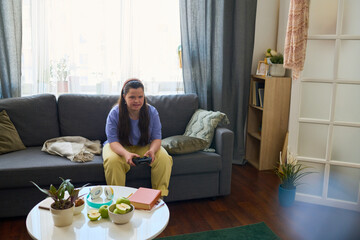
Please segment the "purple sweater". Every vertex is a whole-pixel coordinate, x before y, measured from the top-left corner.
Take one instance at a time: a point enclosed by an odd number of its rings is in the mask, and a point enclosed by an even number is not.
[[[118,105],[115,105],[110,111],[107,118],[106,123],[105,131],[107,136],[107,141],[103,144],[115,142],[119,142],[118,133],[119,111]],[[155,107],[148,104],[149,115],[150,119],[149,128],[150,142],[156,139],[162,139],[161,130],[161,124],[158,112]],[[138,125],[139,120],[134,120],[130,118],[131,125],[131,129],[129,138],[129,142],[133,145],[138,145],[139,140],[141,135]]]

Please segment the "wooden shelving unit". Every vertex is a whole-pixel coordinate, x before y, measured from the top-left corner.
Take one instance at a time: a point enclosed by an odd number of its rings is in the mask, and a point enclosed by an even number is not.
[[[267,170],[274,169],[279,159],[279,154],[282,149],[285,137],[288,130],[288,124],[290,103],[291,85],[291,78],[285,77],[276,77],[252,75],[251,79],[247,123],[246,146],[246,160],[259,170]],[[257,106],[254,99],[257,95],[255,90],[260,84],[264,89],[264,95],[263,106]]]

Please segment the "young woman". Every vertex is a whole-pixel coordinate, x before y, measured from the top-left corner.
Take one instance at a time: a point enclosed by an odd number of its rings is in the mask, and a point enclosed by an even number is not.
[[[117,105],[112,108],[107,118],[106,129],[107,140],[103,149],[104,166],[106,181],[108,185],[116,185],[125,186],[126,174],[130,169],[130,166],[136,166],[133,162],[133,158],[146,156],[152,158],[151,167],[151,176],[152,188],[161,190],[161,196],[167,196],[172,166],[172,158],[161,145],[161,125],[159,115],[156,108],[146,103],[144,92],[144,86],[140,80],[136,79],[130,79],[125,82]]]

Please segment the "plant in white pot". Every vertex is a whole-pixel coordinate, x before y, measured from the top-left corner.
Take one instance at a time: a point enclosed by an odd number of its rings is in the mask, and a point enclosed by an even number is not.
[[[273,76],[280,77],[285,76],[285,69],[283,66],[283,55],[280,53],[276,51],[268,48],[265,54],[267,61],[267,62],[270,66],[270,70],[269,72],[271,76]]]
[[[75,201],[80,198],[79,193],[82,188],[89,184],[86,184],[80,188],[75,189],[73,185],[70,181],[70,179],[64,179],[60,177],[62,181],[61,185],[57,189],[51,184],[49,189],[43,189],[39,187],[36,183],[32,182],[40,191],[46,194],[46,195],[54,200],[50,207],[51,212],[53,217],[54,225],[60,227],[67,226],[72,224],[73,218],[74,213]]]

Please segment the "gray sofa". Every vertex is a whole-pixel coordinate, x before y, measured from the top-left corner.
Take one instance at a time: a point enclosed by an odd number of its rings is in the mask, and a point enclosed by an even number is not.
[[[0,99],[0,111],[5,109],[16,128],[27,149],[0,155],[0,204],[1,208],[0,217],[25,216],[36,203],[46,196],[33,186],[29,181],[33,181],[46,189],[52,184],[58,186],[60,182],[59,177],[70,178],[76,187],[88,183],[92,185],[106,184],[105,180],[102,156],[95,156],[94,161],[83,163],[75,163],[65,158],[51,155],[41,151],[41,147],[46,140],[61,136],[82,136],[91,140],[106,141],[106,136],[104,130],[107,115],[112,106],[117,102],[118,96],[112,95],[94,95],[68,94],[60,95],[58,99],[52,94],[42,94],[27,97]],[[216,149],[215,153],[199,151],[194,153],[178,155],[173,155],[173,166],[169,189],[169,196],[165,198],[166,202],[191,199],[213,197],[230,194],[231,174],[233,146],[233,132],[225,128],[218,127],[215,132],[212,147]],[[198,97],[193,94],[178,95],[147,96],[148,103],[156,107],[159,112],[162,125],[162,132],[163,138],[175,135],[182,135],[192,115],[198,107]],[[151,187],[150,174],[150,166],[142,165],[131,169],[128,173],[126,185],[133,187]]]

